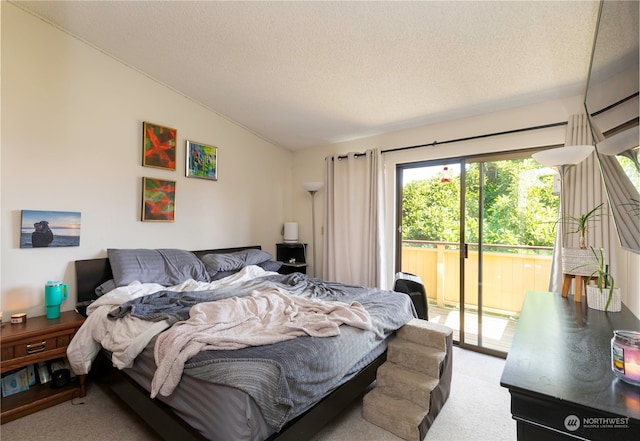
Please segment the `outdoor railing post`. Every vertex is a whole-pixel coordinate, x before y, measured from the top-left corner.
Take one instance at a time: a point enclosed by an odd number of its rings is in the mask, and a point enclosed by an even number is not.
[[[437,267],[436,290],[436,301],[438,307],[444,307],[445,287],[446,278],[445,257],[445,244],[437,244]]]

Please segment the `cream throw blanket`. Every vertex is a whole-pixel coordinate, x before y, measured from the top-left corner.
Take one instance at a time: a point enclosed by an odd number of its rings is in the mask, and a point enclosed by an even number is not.
[[[346,303],[311,299],[288,295],[277,288],[271,288],[263,291],[255,291],[249,296],[239,298],[237,297],[211,302],[201,303],[191,308],[189,319],[175,324],[168,330],[159,336],[156,342],[154,352],[157,368],[151,384],[151,397],[155,398],[159,394],[166,396],[170,395],[180,381],[185,363],[190,358],[203,350],[231,350],[251,346],[268,345],[306,335],[317,337],[328,337],[340,334],[339,325],[344,324],[365,330],[371,329],[371,317],[359,302]]]

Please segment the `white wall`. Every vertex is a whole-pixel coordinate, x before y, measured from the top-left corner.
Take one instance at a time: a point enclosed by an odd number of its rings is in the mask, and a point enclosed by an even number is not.
[[[301,186],[303,182],[314,180],[323,181],[324,158],[331,155],[358,152],[377,147],[385,150],[449,140],[567,121],[569,115],[584,112],[582,97],[571,97],[479,116],[392,133],[302,151],[294,152],[293,191],[294,215],[300,223],[300,238],[311,238],[311,214],[309,202],[304,199],[309,197]],[[469,155],[550,145],[563,144],[565,140],[565,126],[545,129],[422,148],[385,153],[383,157],[385,166],[386,231],[387,261],[387,280],[393,280],[394,265],[395,191],[395,169],[397,164]],[[623,300],[636,316],[640,315],[640,255],[619,250],[619,259],[621,278],[620,285],[625,287]],[[325,194],[320,190],[316,203],[316,220],[318,256],[318,274],[321,274],[322,237],[321,228],[323,217],[322,199]]]
[[[142,248],[171,247],[187,249],[203,249],[258,244],[275,255],[275,243],[281,242],[280,227],[291,214],[291,152],[270,143],[172,90],[12,5],[2,1],[2,39],[1,226],[1,306],[6,322],[11,312],[24,311],[33,316],[44,314],[43,289],[47,280],[61,280],[71,286],[71,298],[63,304],[62,310],[74,309],[75,303],[74,260],[106,256],[106,248]],[[20,219],[22,209],[72,211],[82,212],[80,247],[37,249],[19,249]],[[147,121],[176,128],[178,135],[177,171],[170,171],[142,166],[142,121]],[[142,176],[176,180],[176,222],[140,222]],[[219,180],[211,181],[184,177],[186,138],[219,147]]]

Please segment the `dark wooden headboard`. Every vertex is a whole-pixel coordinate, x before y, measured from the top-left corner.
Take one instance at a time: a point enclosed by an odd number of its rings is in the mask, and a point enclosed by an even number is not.
[[[107,281],[113,278],[111,267],[108,258],[99,258],[97,259],[79,260],[75,261],[77,289],[77,303],[88,302],[98,299],[95,293],[95,288]],[[196,256],[200,257],[207,254],[220,254],[227,253],[249,249],[261,249],[261,246],[250,246],[229,248],[192,251]]]

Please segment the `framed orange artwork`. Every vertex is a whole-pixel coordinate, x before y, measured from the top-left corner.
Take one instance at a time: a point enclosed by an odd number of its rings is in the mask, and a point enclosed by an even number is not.
[[[162,126],[143,121],[143,166],[161,168],[163,169],[176,170],[176,157],[177,129]]]

